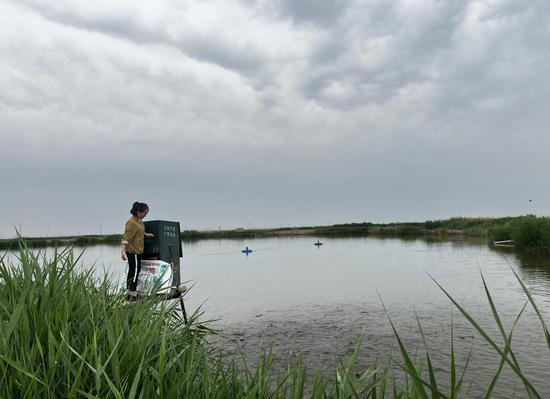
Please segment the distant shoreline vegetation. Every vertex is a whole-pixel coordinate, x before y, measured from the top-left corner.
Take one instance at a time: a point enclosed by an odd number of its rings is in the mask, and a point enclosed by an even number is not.
[[[182,231],[182,240],[187,241],[193,241],[205,239],[231,239],[264,238],[286,236],[362,237],[367,236],[406,238],[433,237],[437,238],[454,237],[468,237],[482,239],[489,242],[511,240],[517,248],[522,249],[550,252],[550,217],[539,217],[532,215],[514,217],[488,218],[481,217],[475,218],[456,217],[443,220],[430,220],[423,222],[397,223],[379,224],[370,222],[338,224],[326,226],[292,227],[269,229],[241,229],[204,231],[188,230]],[[122,235],[92,235],[49,237],[24,237],[28,245],[33,247],[64,246],[115,245],[120,243]],[[0,240],[0,249],[17,248],[17,238]]]

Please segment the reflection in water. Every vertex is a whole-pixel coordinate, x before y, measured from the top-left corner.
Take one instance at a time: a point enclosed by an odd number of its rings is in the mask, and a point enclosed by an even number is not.
[[[519,272],[526,277],[533,275],[550,279],[550,254],[540,252],[523,250],[518,250],[513,247],[499,246],[488,246],[491,250],[503,258],[510,266],[517,265],[519,266]]]
[[[550,280],[550,255],[546,254],[536,253],[519,252],[513,255],[519,260],[519,265],[520,265],[525,276],[530,274],[546,278]]]

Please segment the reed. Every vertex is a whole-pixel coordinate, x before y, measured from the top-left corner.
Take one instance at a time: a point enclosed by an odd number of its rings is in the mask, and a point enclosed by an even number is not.
[[[376,370],[370,369],[358,376],[355,369],[359,346],[346,366],[335,374],[330,384],[329,379],[318,371],[311,385],[306,385],[306,369],[299,365],[289,367],[286,373],[277,373],[273,367],[273,354],[262,352],[254,369],[227,359],[207,342],[207,336],[213,332],[199,320],[198,310],[191,316],[188,323],[184,323],[177,310],[177,303],[160,305],[152,299],[126,303],[123,296],[114,294],[112,285],[105,279],[99,281],[93,278],[92,269],[83,271],[76,266],[80,258],[70,249],[56,251],[51,258],[33,253],[21,239],[18,261],[13,263],[2,257],[0,263],[0,397],[9,398],[138,398],[302,398],[307,390],[312,398],[370,396],[377,388]]]
[[[458,217],[442,220],[430,220],[423,222],[411,222],[379,224],[367,222],[338,224],[326,226],[314,226],[290,227],[271,229],[244,229],[204,231],[188,230],[181,232],[182,241],[195,241],[203,239],[244,239],[308,235],[315,236],[340,237],[361,237],[370,235],[382,237],[415,238],[441,238],[453,236],[473,237],[490,241],[514,240],[519,248],[550,252],[550,217],[525,216],[494,218],[478,217],[474,218]],[[108,245],[119,245],[123,236],[115,235],[94,235],[55,237],[25,237],[26,244],[35,248],[73,246]],[[0,249],[10,250],[18,247],[18,238],[11,239],[0,239]]]

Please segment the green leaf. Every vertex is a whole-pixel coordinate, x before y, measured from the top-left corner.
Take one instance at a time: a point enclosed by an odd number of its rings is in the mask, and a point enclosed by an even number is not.
[[[23,312],[25,308],[23,302],[20,302],[16,307],[11,316],[9,321],[6,326],[4,330],[4,338],[7,342],[15,329]]]
[[[527,392],[530,398],[541,398],[540,395],[528,380],[519,367],[515,365],[499,347],[479,325],[475,320],[432,276],[429,276],[451,301],[455,306],[486,341],[501,355],[522,381],[526,387]]]
[[[145,357],[143,357],[138,367],[138,369],[134,378],[128,398],[129,399],[134,399],[136,396],[137,391],[139,384],[139,383],[141,376],[142,368],[144,363]]]
[[[27,376],[33,380],[37,382],[46,387],[47,387],[47,384],[45,383],[37,377],[32,373],[16,362],[14,360],[10,359],[3,355],[0,355],[0,358],[7,363]]]

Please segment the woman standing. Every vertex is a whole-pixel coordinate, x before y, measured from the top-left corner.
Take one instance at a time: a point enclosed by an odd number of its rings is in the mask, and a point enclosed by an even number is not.
[[[129,268],[126,283],[129,295],[136,296],[137,283],[141,267],[142,256],[144,249],[144,237],[153,237],[154,235],[149,233],[145,233],[145,228],[143,222],[143,218],[147,215],[149,208],[146,203],[135,202],[130,212],[133,216],[127,221],[123,238],[121,245],[121,256],[122,260],[128,260]]]

